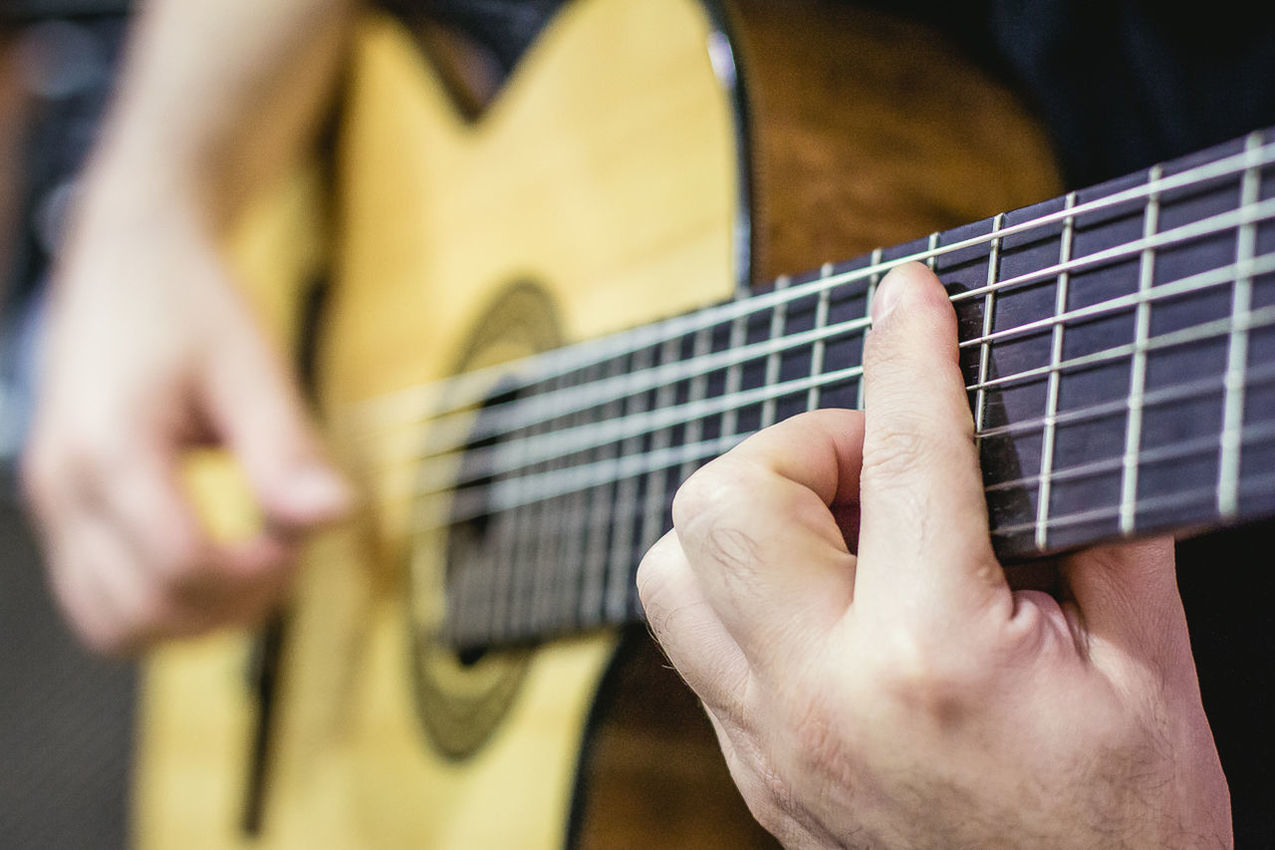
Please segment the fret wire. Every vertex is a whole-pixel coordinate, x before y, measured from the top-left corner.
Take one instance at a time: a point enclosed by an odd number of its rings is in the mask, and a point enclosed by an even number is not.
[[[582,608],[585,581],[589,571],[588,554],[588,526],[591,515],[588,490],[580,489],[568,495],[568,501],[565,507],[562,534],[564,544],[560,553],[558,590],[554,616],[559,624],[581,624],[584,620]],[[587,382],[602,377],[603,368],[600,363],[582,372],[581,380]],[[571,413],[571,422],[577,426],[589,424],[593,418],[586,412]],[[589,457],[596,460],[597,450],[593,450]]]
[[[1147,408],[1177,399],[1190,399],[1194,395],[1218,389],[1218,383],[1213,376],[1203,380],[1171,385],[1145,394],[1142,407]],[[1123,398],[1055,414],[1052,421],[1055,427],[1078,422],[1086,422],[1116,414],[1128,408],[1127,399]],[[1017,433],[1030,433],[1047,425],[1045,417],[1034,419],[1025,419],[985,430],[982,436],[987,437]],[[1248,384],[1269,380],[1270,368],[1263,367],[1248,372]],[[1178,344],[1196,342],[1191,338],[1178,339]],[[1213,336],[1226,336],[1228,331],[1219,329]],[[1133,345],[1125,347],[1132,353]],[[1275,320],[1275,313],[1271,313],[1272,320]],[[1207,339],[1206,335],[1196,339]]]
[[[1216,486],[1211,484],[1206,486],[1143,499],[1141,505],[1144,512],[1148,513],[1196,505],[1202,508],[1207,504],[1211,510],[1216,508]],[[1119,504],[1088,509],[1050,519],[1050,527],[1063,527],[1110,520],[1118,517],[1120,509]],[[1275,472],[1255,477],[1250,484],[1250,489],[1265,492],[1275,492]],[[993,536],[1006,537],[1017,535],[1031,528],[1032,524],[1020,524],[990,529]]]
[[[581,624],[593,624],[601,621],[604,602],[605,577],[608,565],[607,557],[611,516],[615,498],[614,481],[617,476],[620,462],[617,445],[609,444],[596,448],[597,462],[613,465],[616,471],[612,481],[597,484],[591,489],[603,491],[593,493],[585,546],[586,552],[579,610]],[[611,401],[602,407],[600,415],[604,418],[612,418],[622,413],[622,401]],[[622,358],[616,358],[606,371],[615,377],[624,373],[624,362]],[[588,493],[590,488],[585,487],[580,492]]]
[[[1215,436],[1209,435],[1191,440],[1143,450],[1140,454],[1140,461],[1144,464],[1155,464],[1188,458],[1216,450],[1217,440]],[[1112,472],[1118,472],[1123,468],[1124,458],[1122,453],[1117,455],[1051,471],[1048,481],[1053,482],[1079,480]],[[1275,421],[1247,426],[1242,430],[1241,437],[1244,442],[1253,443],[1275,439]],[[988,493],[1034,486],[1043,486],[1047,481],[1036,475],[996,483],[985,488]],[[1213,386],[1199,386],[1197,394],[1211,392],[1217,388]]]
[[[667,482],[662,470],[654,470],[647,473],[647,482],[641,547],[643,551],[655,543],[663,532]],[[657,452],[668,449],[672,443],[671,430],[667,428],[654,431],[651,440],[651,452]],[[674,385],[667,385],[657,390],[655,406],[660,409],[668,409],[676,403]],[[680,340],[671,340],[662,347],[661,359],[667,361],[676,360],[680,354]]]
[[[521,601],[530,609],[528,618],[533,629],[543,629],[550,616],[553,606],[553,595],[557,569],[560,559],[559,544],[561,539],[559,533],[566,512],[549,500],[540,503],[536,525],[536,536],[533,549],[534,580],[530,597]],[[560,455],[545,462],[543,471],[550,474],[561,471],[565,466],[568,455]],[[550,392],[559,389],[564,381],[562,377],[550,382]]]
[[[863,319],[865,326],[870,326],[872,304],[882,276],[879,272],[870,276],[865,294],[865,307]],[[864,409],[864,384],[861,375],[856,383],[856,407],[859,411]],[[869,262],[872,267],[880,266],[884,249],[878,248],[873,251]],[[864,349],[866,351],[866,332],[865,330]],[[862,362],[862,353],[860,358]]]
[[[1144,452],[1145,462],[1157,462],[1216,450],[1216,439],[1202,438],[1191,443],[1178,444]],[[1067,480],[1120,468],[1124,457],[1120,454],[1102,461],[1089,462],[1080,466],[1055,470],[1051,476],[1054,480]],[[684,454],[678,452],[656,457],[632,457],[627,459],[623,475],[630,478],[641,475],[652,469],[674,466]],[[1246,426],[1240,436],[1244,443],[1259,443],[1275,439],[1275,420]],[[746,435],[738,435],[732,438],[712,440],[701,446],[685,448],[705,458],[718,455],[742,441]],[[1031,476],[1010,482],[1003,482],[1000,487],[1031,485],[1039,476]],[[1032,521],[1008,526],[1016,533],[1034,530],[1036,523]],[[1204,382],[1197,382],[1199,392],[1215,391],[1216,386],[1209,386]],[[1118,505],[1113,505],[1111,514],[1118,517]],[[553,497],[562,491],[554,489],[547,497]],[[1052,518],[1048,522],[1051,527],[1060,523]],[[1275,379],[1275,373],[1266,375],[1266,380]],[[636,504],[629,507],[636,512]],[[988,491],[998,488],[989,486]]]
[[[936,268],[937,255],[936,251],[938,244],[940,233],[936,231],[930,234],[928,239],[927,250],[928,257],[924,260],[926,265],[933,273]]]
[[[467,478],[456,479],[451,470],[451,455],[438,458],[438,473],[432,477],[422,473],[420,480],[434,487],[431,491],[422,486],[417,493],[440,492],[451,489],[458,483],[468,483],[507,467],[510,462],[526,463],[542,461],[556,454],[617,441],[696,418],[724,413],[725,408],[738,409],[761,402],[768,396],[803,392],[813,386],[860,378],[862,366],[855,366],[810,378],[795,379],[773,387],[762,387],[642,415],[632,415],[596,424],[586,433],[565,430],[552,434],[528,438],[537,451],[520,447],[521,454],[515,458],[510,451],[513,440],[496,449],[473,450],[470,456],[493,458],[491,464],[477,469],[471,462]],[[1236,270],[1234,266],[1200,273],[1180,281],[1182,286],[1164,284],[1147,293],[1136,293],[1112,301],[1123,309],[1137,303],[1138,298],[1197,291],[1189,284],[1193,282],[1222,283],[1234,279]],[[1154,349],[1231,332],[1231,320],[1221,319],[1158,336],[1148,341],[1147,346]],[[1133,355],[1136,346],[1130,343],[1066,360],[1058,367],[1067,370],[1096,365]],[[1051,364],[967,385],[965,390],[973,391],[1047,377],[1054,368]],[[1244,271],[1253,275],[1275,270],[1275,252],[1246,264]],[[1064,320],[1079,314],[1089,318],[1096,314],[1094,310],[1086,308],[1063,315]],[[1013,425],[983,430],[984,437],[1017,427]],[[1258,317],[1264,317],[1271,308],[1264,308]]]
[[[989,250],[987,281],[988,290],[984,300],[982,334],[983,339],[987,340],[994,331],[995,291],[991,288],[996,284],[999,271],[1001,240],[999,236],[1003,223],[1004,214],[998,214],[993,220]],[[990,367],[991,343],[986,341],[980,346],[976,399],[974,409],[975,430],[978,434],[983,430],[987,395],[985,385]],[[976,437],[976,442],[981,442],[981,438]]]
[[[1241,445],[1237,437],[1244,419],[1245,395],[1244,379],[1247,366],[1249,342],[1247,329],[1241,320],[1249,315],[1252,303],[1252,276],[1240,274],[1234,282],[1232,308],[1233,329],[1229,340],[1224,386],[1223,424],[1221,429],[1217,505],[1220,517],[1231,518],[1239,512]],[[1255,132],[1246,137],[1245,150],[1251,161],[1242,176],[1240,206],[1255,204],[1259,198],[1261,171],[1257,163],[1262,140],[1261,132]],[[1256,223],[1248,222],[1240,227],[1236,235],[1236,265],[1241,267],[1254,256],[1256,248]]]
[[[512,630],[515,635],[522,635],[534,630],[538,611],[538,599],[543,580],[546,541],[544,516],[549,499],[542,498],[525,502],[523,509],[521,544],[516,563],[517,572],[513,598],[511,602],[511,618]],[[553,474],[549,467],[552,459],[538,458],[533,455],[527,468],[534,482],[536,475]],[[535,427],[532,439],[551,432],[551,420]]]
[[[700,373],[691,379],[688,391],[688,403],[693,405],[703,401],[707,393],[707,373]],[[698,358],[711,352],[711,330],[706,327],[696,332],[694,337],[692,359]],[[702,439],[703,418],[692,418],[685,422],[683,442],[689,444],[697,443]],[[678,478],[683,483],[697,468],[695,461],[688,461],[680,467]]]
[[[437,382],[410,387],[354,404],[355,415],[398,422],[422,420],[441,413],[433,407],[444,384],[455,390],[472,384],[474,392],[466,393],[456,407],[466,407],[482,399],[493,378],[519,372],[526,381],[544,380],[550,374],[536,371],[535,366],[569,371],[631,352],[643,346],[660,344],[670,335],[685,336],[702,327],[721,324],[775,306],[775,292],[739,301],[734,301],[616,334],[608,338],[580,343],[500,367],[476,371]],[[1136,186],[1077,206],[1071,214],[1080,216],[1144,198],[1152,191],[1163,192],[1202,184],[1239,173],[1254,165],[1248,152],[1219,158],[1161,179],[1158,183]],[[876,265],[847,271],[827,281],[814,281],[786,291],[783,300],[790,300],[817,292],[820,285],[836,286],[863,280],[908,262],[928,260],[930,252],[922,251]],[[1002,237],[1054,224],[1066,216],[1054,212],[1015,225],[1002,231]],[[934,257],[989,242],[985,236],[961,240],[935,249]],[[1275,142],[1259,148],[1256,164],[1260,167],[1275,162]],[[972,289],[961,296],[983,295]],[[1046,276],[1056,276],[1058,270],[1050,270]]]
[[[999,281],[991,287],[982,286],[950,296],[952,302],[1038,280],[1139,253],[1149,247],[1157,248],[1231,229],[1248,221],[1266,220],[1275,216],[1275,198],[1247,208],[1221,214],[1157,234],[1150,242],[1142,238],[1070,261],[1066,267],[1056,265]],[[784,350],[808,343],[815,335],[807,330],[777,343],[769,341],[730,347],[727,351],[712,355],[704,362],[678,364],[670,370],[625,376],[628,383],[608,383],[604,391],[626,394],[635,383],[649,390],[669,381],[683,379],[701,370],[713,370],[765,355],[772,346]],[[461,447],[472,440],[501,435],[502,431],[493,424],[500,421],[500,405],[495,405],[474,431],[469,415],[446,414],[432,421],[424,440],[413,452],[413,456],[422,457]],[[595,406],[604,400],[597,397],[597,390],[592,388],[573,397],[541,396],[509,404],[523,406],[521,419],[514,417],[515,412],[503,411],[515,420],[503,426],[509,429],[563,414],[574,403]],[[962,341],[961,348],[1009,338],[1045,329],[1052,320],[1045,319]],[[866,330],[868,319],[852,319],[824,330],[823,337]],[[1137,293],[1122,299],[1113,299],[1082,310],[1099,310],[1125,303],[1136,304]],[[1176,293],[1171,284],[1163,284],[1153,289],[1153,298],[1168,297]],[[1066,316],[1068,320],[1097,314],[1076,311]],[[452,435],[440,446],[435,436],[439,432]],[[524,414],[530,408],[532,416]]]
[[[1127,536],[1133,533],[1136,521],[1139,462],[1148,353],[1146,348],[1150,333],[1151,305],[1150,300],[1142,299],[1135,309],[1135,328],[1134,349],[1131,361],[1130,386],[1127,401],[1128,410],[1125,434],[1124,460],[1122,469],[1119,522],[1120,532]],[[1149,293],[1154,287],[1155,250],[1147,247],[1140,255],[1138,293]],[[1154,192],[1147,196],[1144,217],[1143,237],[1148,241],[1158,231],[1159,215],[1159,194]],[[1148,181],[1154,183],[1162,176],[1161,167],[1157,164],[1148,171]]]
[[[606,468],[596,464],[569,469],[560,477],[565,482],[553,488],[542,488],[539,498],[543,498],[637,475],[647,468],[646,464],[675,465],[692,460],[702,461],[722,453],[737,445],[747,435],[734,435],[687,446],[673,447],[659,457],[626,456]],[[1196,381],[1188,384],[1165,388],[1146,395],[1146,406],[1190,398],[1196,395],[1217,390],[1215,381]],[[1058,425],[1102,418],[1126,409],[1126,401],[1122,399],[1057,415],[1055,421]],[[1043,427],[1043,418],[1028,422],[1020,422],[985,431],[983,437],[1000,433],[1028,431]],[[1275,326],[1275,305],[1250,314],[1250,327]],[[513,495],[494,496],[489,500],[495,510],[512,510],[521,504]],[[1275,379],[1275,367],[1263,370],[1256,370],[1247,376],[1250,385]],[[1178,344],[1208,337],[1177,332],[1164,336],[1174,336]],[[473,519],[472,515],[459,514],[454,521]],[[1213,336],[1223,336],[1227,332],[1225,327],[1216,330]],[[1132,353],[1132,343],[1125,346],[1126,354]],[[1225,319],[1209,325],[1226,325]],[[1150,345],[1154,345],[1161,337],[1151,339]],[[496,485],[507,490],[509,485]]]
[[[823,373],[826,346],[826,342],[820,334],[827,326],[830,302],[830,288],[825,287],[819,290],[815,310],[814,325],[812,329],[815,339],[811,347],[809,375],[813,378]],[[820,407],[821,387],[813,384],[807,391],[806,402],[806,411],[812,411]],[[820,269],[820,279],[826,279],[831,275],[833,267],[831,263],[825,263]]]
[[[1040,488],[1038,493],[1036,526],[1034,538],[1037,549],[1044,551],[1047,547],[1048,527],[1047,523],[1052,495],[1052,473],[1055,456],[1056,419],[1058,407],[1065,326],[1065,321],[1056,320],[1067,312],[1070,276],[1065,270],[1059,276],[1056,285],[1054,317],[1056,321],[1051,332],[1051,355],[1042,441]],[[1063,228],[1060,240],[1060,263],[1065,264],[1070,260],[1074,238],[1075,218],[1071,215],[1063,220]],[[1074,208],[1076,192],[1065,195],[1064,210]]]
[[[1239,270],[1253,276],[1275,271],[1275,252],[1264,254],[1240,268],[1234,265],[1199,273],[1181,281],[1182,286],[1167,284],[1158,286],[1145,296],[1148,300],[1155,301],[1201,291],[1208,288],[1231,283]],[[1082,317],[1088,319],[1134,306],[1142,300],[1136,292],[1097,306],[1107,306],[1102,310],[1083,309],[1072,312],[1061,318],[1068,321]],[[1098,363],[1134,351],[1131,343],[1065,361],[1064,367]],[[995,386],[1035,379],[1047,373],[1049,367],[1038,367],[987,380],[986,386]],[[1218,322],[1224,324],[1228,334],[1231,323],[1229,317],[1194,327],[1216,327]],[[1148,340],[1153,346],[1157,340],[1172,340],[1176,331]],[[978,385],[969,385],[966,390],[974,390]]]
[[[780,302],[772,314],[768,340],[775,342],[782,339],[786,324],[787,302]],[[780,363],[781,355],[777,352],[773,352],[766,357],[764,386],[773,386],[779,383],[780,376]],[[777,407],[777,398],[772,396],[763,401],[761,416],[761,427],[767,427],[775,422]],[[791,282],[790,277],[782,276],[776,280],[775,290],[786,290]]]
[[[724,398],[741,395],[742,375],[742,361],[735,361],[727,368],[724,393]],[[733,350],[742,347],[746,341],[747,327],[747,316],[740,316],[732,321],[728,348]],[[720,426],[720,433],[724,435],[736,433],[738,422],[738,407],[728,407],[722,414]]]
[[[611,546],[608,575],[605,591],[605,616],[614,621],[624,618],[628,605],[629,566],[634,554],[633,540],[634,532],[633,524],[626,522],[612,525]],[[617,483],[616,510],[623,512],[636,511],[637,479],[630,476],[623,476]],[[620,450],[620,464],[640,450],[643,433],[638,433],[625,439]],[[636,416],[645,412],[646,404],[642,393],[631,396],[625,406],[625,418]],[[650,348],[641,350],[633,356],[635,370],[649,368],[652,352]]]

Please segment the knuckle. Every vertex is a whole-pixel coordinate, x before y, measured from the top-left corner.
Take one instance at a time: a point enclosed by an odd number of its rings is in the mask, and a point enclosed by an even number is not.
[[[765,482],[765,472],[754,464],[727,453],[698,470],[684,483],[675,496],[672,508],[675,527],[682,531],[693,531],[700,528],[715,526],[731,516],[739,506],[748,504],[750,499]]]
[[[870,678],[879,694],[894,708],[908,718],[926,720],[942,729],[958,725],[973,713],[984,683],[973,653],[964,655],[954,650],[946,640],[921,638],[914,634],[898,635],[890,642],[889,648],[878,655]]]
[[[720,469],[720,458],[697,470],[680,486],[675,494],[671,508],[674,527],[680,531],[700,522],[708,514],[716,509],[719,499],[728,490]]]
[[[933,442],[926,436],[928,423],[915,414],[901,422],[896,420],[891,427],[877,430],[865,439],[862,476],[876,486],[892,486],[926,471],[936,460],[936,451]]]

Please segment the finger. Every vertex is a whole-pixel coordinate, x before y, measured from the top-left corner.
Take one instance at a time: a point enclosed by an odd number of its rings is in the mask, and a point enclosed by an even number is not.
[[[278,356],[245,318],[244,331],[208,360],[205,390],[213,424],[243,467],[270,527],[282,533],[293,533],[334,521],[347,513],[351,501],[347,486],[325,457],[293,380],[285,372]]]
[[[81,514],[66,534],[68,559],[60,571],[63,589],[85,600],[78,610],[77,625],[96,622],[103,628],[82,630],[92,647],[98,651],[116,654],[132,652],[162,637],[179,637],[199,633],[209,628],[214,619],[211,611],[187,603],[171,591],[170,587],[146,574],[139,565],[136,553],[111,522],[97,516]]]
[[[205,606],[220,605],[225,597],[241,591],[241,585],[275,582],[268,573],[287,572],[295,548],[291,541],[265,531],[251,540],[228,543],[215,542],[192,508],[190,496],[175,468],[177,448],[162,450],[143,448],[132,451],[135,460],[105,485],[101,508],[135,551],[141,569],[153,579],[171,586],[186,598]]]
[[[675,532],[670,532],[658,541],[644,557],[637,573],[637,587],[649,628],[670,661],[689,686],[706,705],[732,716],[743,713],[751,673],[746,657],[726,630],[699,588]]]
[[[893,613],[904,607],[929,618],[942,610],[960,620],[971,610],[999,601],[1009,608],[1013,604],[1002,572],[992,555],[984,495],[966,392],[959,367],[955,313],[941,284],[925,266],[914,263],[894,268],[883,281],[874,302],[874,326],[866,342],[864,382],[866,419],[861,490],[860,564],[856,593]]]
[[[44,547],[50,589],[61,610],[72,633],[91,650],[101,653],[111,653],[116,645],[116,635],[120,630],[120,619],[114,608],[105,597],[106,592],[100,580],[93,573],[81,574],[72,567],[74,555],[68,542],[46,539]]]
[[[831,505],[854,498],[859,472],[862,416],[850,411],[825,410],[796,417],[759,432],[722,457],[702,468],[679,490],[673,505],[674,523],[693,572],[709,603],[752,664],[763,672],[806,652],[810,644],[843,616],[853,597],[855,563]]]
[[[1182,668],[1181,660],[1191,658],[1186,620],[1177,586],[1173,541],[1167,538],[1094,548],[1065,557],[1061,566],[1069,597],[1074,602],[1084,643],[1093,658],[1100,664],[1107,650],[1116,649],[1119,655],[1166,665],[1162,669]]]

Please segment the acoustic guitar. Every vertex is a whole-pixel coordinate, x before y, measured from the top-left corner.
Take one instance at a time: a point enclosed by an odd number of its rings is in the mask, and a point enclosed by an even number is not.
[[[981,443],[994,541],[1004,559],[1020,559],[1119,536],[1239,520],[1275,508],[1275,173],[1275,136],[1261,134],[1103,186],[1046,201],[1058,184],[1043,137],[1017,103],[924,29],[833,3],[744,0],[723,7],[695,0],[578,0],[563,7],[495,97],[466,110],[446,52],[415,22],[369,15],[357,32],[327,192],[310,170],[244,224],[243,273],[264,320],[282,340],[299,337],[333,451],[365,493],[360,519],[315,541],[284,616],[262,634],[221,636],[159,650],[147,665],[135,824],[139,845],[156,848],[770,847],[734,792],[698,706],[645,640],[632,577],[642,553],[666,528],[671,495],[688,472],[759,428],[807,408],[860,403],[860,357],[874,285],[891,266],[912,258],[931,264],[950,288],[960,319],[965,372]],[[233,534],[253,520],[229,495],[234,474],[204,458],[190,472],[220,533]],[[326,255],[330,283],[319,291],[284,281],[309,279]],[[323,233],[312,212],[330,196]],[[847,255],[806,275],[781,275]]]

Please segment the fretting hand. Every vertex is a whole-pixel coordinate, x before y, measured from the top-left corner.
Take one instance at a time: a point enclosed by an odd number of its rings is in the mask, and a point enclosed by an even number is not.
[[[695,474],[675,498],[675,528],[645,558],[637,578],[649,622],[669,657],[707,707],[731,771],[756,817],[784,843],[799,847],[953,848],[957,847],[1198,848],[1230,845],[1229,794],[1201,703],[1169,540],[1112,546],[1067,556],[1057,565],[1067,593],[1060,599],[1038,590],[1013,590],[993,554],[968,405],[957,361],[955,313],[932,273],[911,264],[890,272],[878,293],[865,358],[866,414],[833,410],[807,414],[767,429]]]

